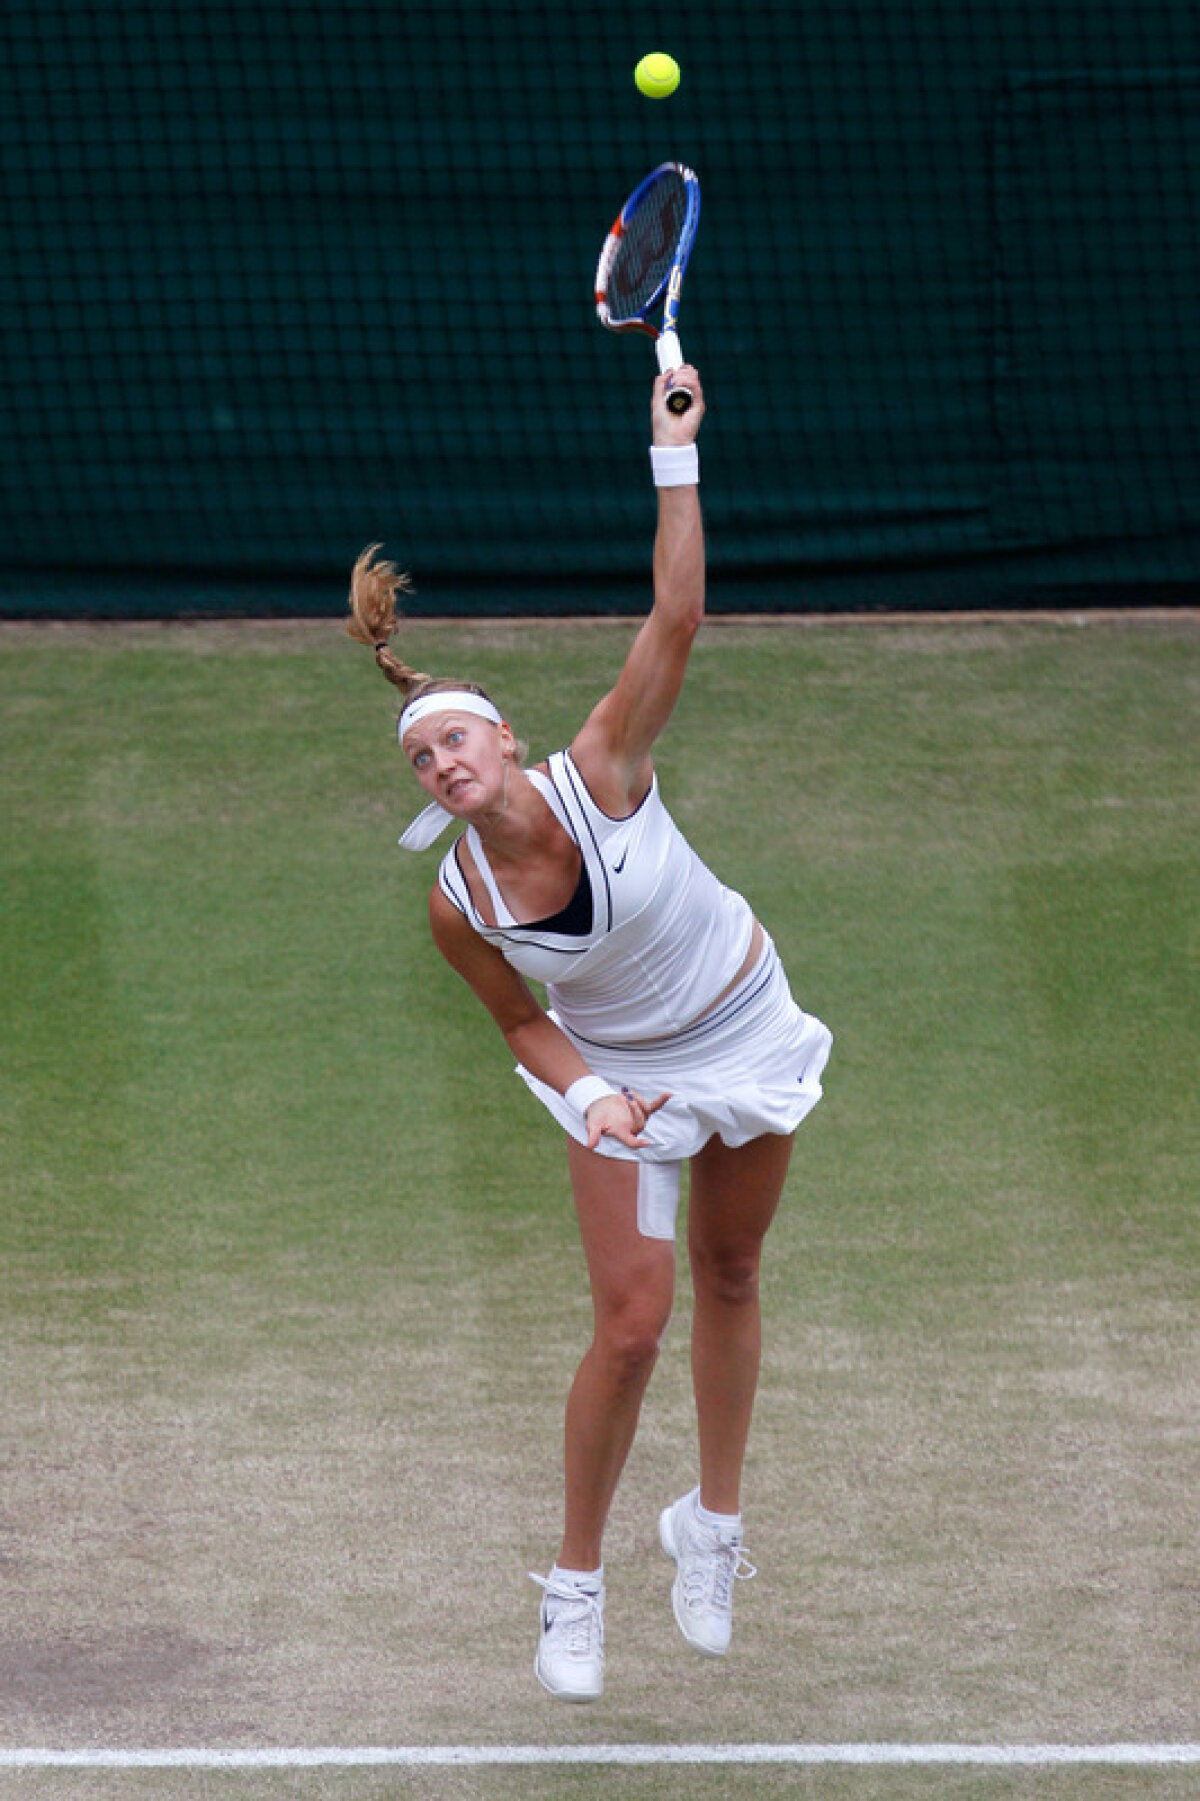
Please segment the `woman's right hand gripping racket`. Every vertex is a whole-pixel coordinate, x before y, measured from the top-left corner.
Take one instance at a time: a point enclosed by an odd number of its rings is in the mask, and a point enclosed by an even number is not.
[[[699,220],[700,192],[697,174],[681,163],[665,162],[644,179],[627,200],[605,240],[596,273],[595,294],[597,312],[604,326],[617,331],[641,331],[655,339],[660,372],[668,373],[684,365],[676,324],[682,284]],[[674,388],[666,401],[671,412],[682,413],[691,407],[694,395],[685,387]],[[662,300],[662,327],[652,324],[647,315]]]

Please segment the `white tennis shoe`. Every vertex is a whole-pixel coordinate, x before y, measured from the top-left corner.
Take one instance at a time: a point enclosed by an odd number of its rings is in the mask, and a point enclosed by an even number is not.
[[[583,1703],[599,1699],[603,1689],[604,1649],[603,1611],[606,1597],[603,1584],[595,1591],[579,1587],[577,1583],[553,1570],[548,1578],[529,1573],[544,1592],[541,1608],[541,1635],[534,1669],[539,1681],[551,1695],[563,1701]]]
[[[731,1639],[734,1583],[757,1574],[743,1550],[740,1531],[728,1532],[703,1523],[697,1515],[698,1487],[663,1511],[660,1518],[660,1540],[665,1551],[678,1565],[671,1595],[675,1616],[684,1638],[697,1651],[712,1658],[726,1655]]]

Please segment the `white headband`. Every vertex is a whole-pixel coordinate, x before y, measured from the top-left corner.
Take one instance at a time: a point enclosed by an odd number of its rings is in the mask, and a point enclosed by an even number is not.
[[[451,711],[472,714],[498,725],[503,723],[501,716],[493,704],[483,696],[464,690],[444,690],[421,695],[403,709],[398,725],[398,737],[402,741],[407,731],[433,713]],[[415,817],[398,841],[401,848],[420,852],[432,845],[455,817],[437,802],[432,802]]]
[[[463,712],[475,715],[499,725],[503,722],[500,713],[486,697],[466,690],[443,690],[423,694],[406,705],[401,714],[398,725],[398,735],[401,742],[407,732],[423,719],[436,712],[447,711]]]

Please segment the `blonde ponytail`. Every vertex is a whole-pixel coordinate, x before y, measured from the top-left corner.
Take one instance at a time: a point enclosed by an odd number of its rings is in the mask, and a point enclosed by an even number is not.
[[[428,674],[412,669],[391,650],[389,642],[399,623],[396,607],[396,593],[412,593],[412,579],[393,563],[377,557],[382,545],[377,543],[367,547],[359,556],[353,568],[349,600],[350,615],[346,623],[347,633],[357,641],[368,645],[374,650],[376,661],[387,680],[398,688],[406,700],[431,680]]]
[[[477,683],[454,678],[431,676],[407,666],[390,648],[389,641],[400,623],[396,607],[397,593],[409,594],[414,590],[410,577],[389,561],[379,558],[380,543],[369,545],[357,559],[352,573],[346,631],[354,639],[373,648],[377,664],[388,681],[399,689],[405,704],[421,693],[465,690],[489,699],[484,688]],[[523,764],[527,747],[518,739],[515,746],[516,761]]]

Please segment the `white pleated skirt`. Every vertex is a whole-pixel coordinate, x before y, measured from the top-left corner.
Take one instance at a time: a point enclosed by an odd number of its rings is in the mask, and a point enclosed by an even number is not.
[[[617,1087],[627,1085],[648,1101],[667,1091],[671,1097],[648,1121],[643,1135],[651,1142],[636,1152],[606,1135],[599,1143],[598,1153],[619,1159],[653,1163],[679,1163],[696,1154],[714,1135],[733,1148],[765,1134],[792,1134],[821,1098],[823,1073],[833,1044],[830,1029],[795,1003],[773,943],[767,938],[756,966],[713,1012],[673,1036],[641,1045],[605,1045],[578,1036],[551,1014],[579,1050],[590,1069]],[[588,1143],[584,1122],[562,1097],[519,1064],[517,1072],[566,1132],[579,1143]]]

